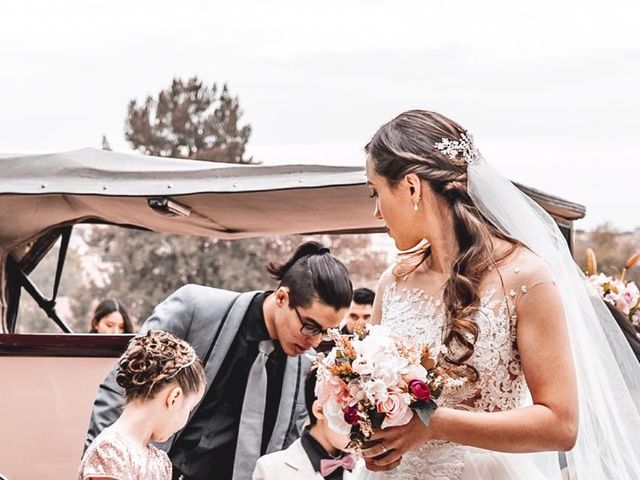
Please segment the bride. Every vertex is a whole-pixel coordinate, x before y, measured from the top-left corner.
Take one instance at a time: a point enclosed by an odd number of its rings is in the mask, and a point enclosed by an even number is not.
[[[622,334],[600,300],[589,296],[579,272],[555,223],[546,213],[484,162],[468,133],[454,121],[434,112],[416,110],[405,112],[380,128],[366,147],[368,184],[376,201],[376,216],[384,220],[398,249],[405,252],[394,267],[385,272],[379,283],[373,317],[399,334],[414,337],[438,354],[438,364],[458,377],[455,385],[444,388],[432,417],[420,419],[416,414],[408,425],[377,431],[374,445],[363,452],[370,471],[388,471],[388,477],[400,480],[463,479],[562,479],[557,452],[568,451],[566,473],[573,479],[631,479],[640,477],[640,404],[640,371]]]

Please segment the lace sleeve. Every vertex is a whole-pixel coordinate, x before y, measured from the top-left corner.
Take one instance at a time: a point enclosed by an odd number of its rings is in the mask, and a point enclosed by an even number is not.
[[[90,447],[85,454],[82,460],[78,480],[83,480],[91,478],[123,480],[131,480],[131,470],[130,459],[125,446],[114,439],[98,439]]]

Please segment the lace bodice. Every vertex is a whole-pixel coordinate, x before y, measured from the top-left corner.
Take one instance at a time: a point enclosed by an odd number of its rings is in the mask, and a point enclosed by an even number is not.
[[[516,345],[516,316],[513,302],[507,297],[500,297],[492,288],[481,297],[480,312],[474,318],[480,329],[480,335],[475,346],[475,352],[469,363],[479,372],[479,381],[475,384],[468,383],[444,391],[438,402],[444,406],[459,406],[475,410],[490,411],[503,410],[518,407],[522,402],[525,388]],[[445,316],[444,307],[440,299],[436,299],[418,289],[406,290],[394,282],[385,289],[383,296],[383,323],[399,335],[415,338],[424,345],[428,345],[432,352],[439,352],[443,348],[442,337]]]
[[[517,346],[517,306],[520,299],[535,285],[552,281],[545,267],[538,262],[522,264],[522,255],[517,255],[518,262],[513,261],[488,275],[481,292],[481,299],[478,311],[474,318],[479,327],[479,336],[475,344],[474,354],[467,363],[477,370],[480,379],[475,383],[465,383],[459,386],[446,388],[438,400],[438,405],[470,410],[491,412],[518,408],[527,402],[528,393]],[[396,334],[414,338],[434,352],[440,352],[443,347],[443,328],[445,321],[445,310],[440,296],[436,296],[417,288],[406,288],[401,282],[393,281],[385,286],[383,291],[381,323],[392,329]],[[404,456],[402,464],[388,477],[399,480],[453,480],[461,478],[464,459],[465,447],[447,442],[430,442],[421,448]]]

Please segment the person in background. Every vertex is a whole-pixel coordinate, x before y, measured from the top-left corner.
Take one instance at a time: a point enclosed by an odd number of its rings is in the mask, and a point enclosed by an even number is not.
[[[359,323],[369,323],[371,319],[372,308],[375,296],[375,292],[367,288],[357,288],[354,292],[349,311],[343,322],[341,331],[344,333],[352,334],[355,326]]]
[[[128,314],[124,306],[120,301],[113,299],[106,299],[99,303],[94,312],[91,322],[91,328],[89,333],[110,334],[116,334],[135,333],[134,327]]]
[[[371,318],[372,308],[375,296],[375,292],[367,288],[359,288],[354,291],[348,312],[340,324],[340,333],[348,335],[353,334],[355,326],[359,323],[369,323]],[[335,345],[334,341],[329,338],[322,340],[315,350],[319,353],[328,353]]]

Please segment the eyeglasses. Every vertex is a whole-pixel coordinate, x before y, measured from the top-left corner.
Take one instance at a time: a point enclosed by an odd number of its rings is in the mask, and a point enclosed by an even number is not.
[[[327,329],[321,329],[318,325],[309,322],[305,322],[296,306],[291,305],[295,312],[301,324],[300,330],[301,334],[307,337],[313,337],[322,334],[323,338],[328,337],[327,333]]]

